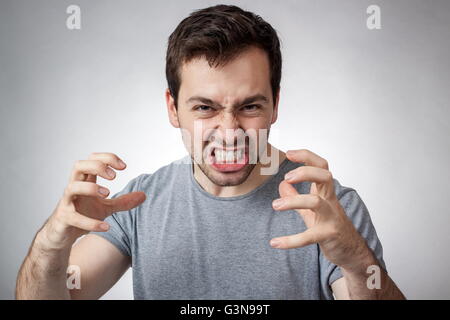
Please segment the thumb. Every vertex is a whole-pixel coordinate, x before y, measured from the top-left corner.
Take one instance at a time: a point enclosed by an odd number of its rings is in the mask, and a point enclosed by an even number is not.
[[[139,191],[135,192],[132,192],[113,199],[104,199],[107,200],[106,206],[107,204],[107,210],[108,216],[116,212],[122,211],[126,211],[136,207],[141,204],[146,200],[146,196],[144,192]]]

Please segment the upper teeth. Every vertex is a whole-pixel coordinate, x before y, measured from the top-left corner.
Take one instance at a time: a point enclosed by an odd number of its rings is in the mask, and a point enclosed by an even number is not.
[[[243,149],[241,149],[234,151],[228,151],[219,149],[215,149],[215,152],[214,150],[216,160],[220,161],[221,162],[234,162],[242,158],[243,154]]]

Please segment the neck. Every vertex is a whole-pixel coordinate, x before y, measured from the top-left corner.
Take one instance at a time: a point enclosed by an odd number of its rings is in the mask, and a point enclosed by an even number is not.
[[[267,180],[278,172],[279,165],[286,159],[285,153],[268,144],[267,151],[267,158],[271,159],[270,163],[267,164],[257,163],[246,180],[242,184],[234,186],[220,186],[213,183],[200,169],[197,164],[193,163],[194,177],[203,189],[214,196],[223,197],[232,197],[245,194],[253,190],[264,183]],[[278,161],[272,162],[272,152],[278,153]]]

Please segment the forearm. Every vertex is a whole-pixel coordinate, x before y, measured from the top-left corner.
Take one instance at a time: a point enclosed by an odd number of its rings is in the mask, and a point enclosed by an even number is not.
[[[66,285],[67,277],[67,269],[71,247],[70,243],[60,246],[54,245],[48,238],[47,234],[49,231],[45,225],[37,234],[34,239],[27,256],[24,261],[21,267],[17,278],[16,289],[16,299],[70,299],[70,293]]]
[[[353,266],[341,267],[342,273],[347,285],[349,295],[352,300],[402,300],[406,299],[405,297],[393,281],[381,266],[371,250],[367,247],[365,254]],[[369,277],[375,277],[375,283],[379,281],[379,285],[370,285]],[[370,266],[375,266],[375,271],[367,273]]]

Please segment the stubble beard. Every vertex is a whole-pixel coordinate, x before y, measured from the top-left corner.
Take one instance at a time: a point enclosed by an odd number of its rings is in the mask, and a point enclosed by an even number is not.
[[[232,172],[228,173],[218,172],[211,168],[209,164],[204,161],[200,164],[196,163],[196,164],[207,178],[216,185],[225,187],[228,186],[236,186],[241,184],[245,182],[249,176],[256,165],[257,164],[248,164],[238,172]]]

